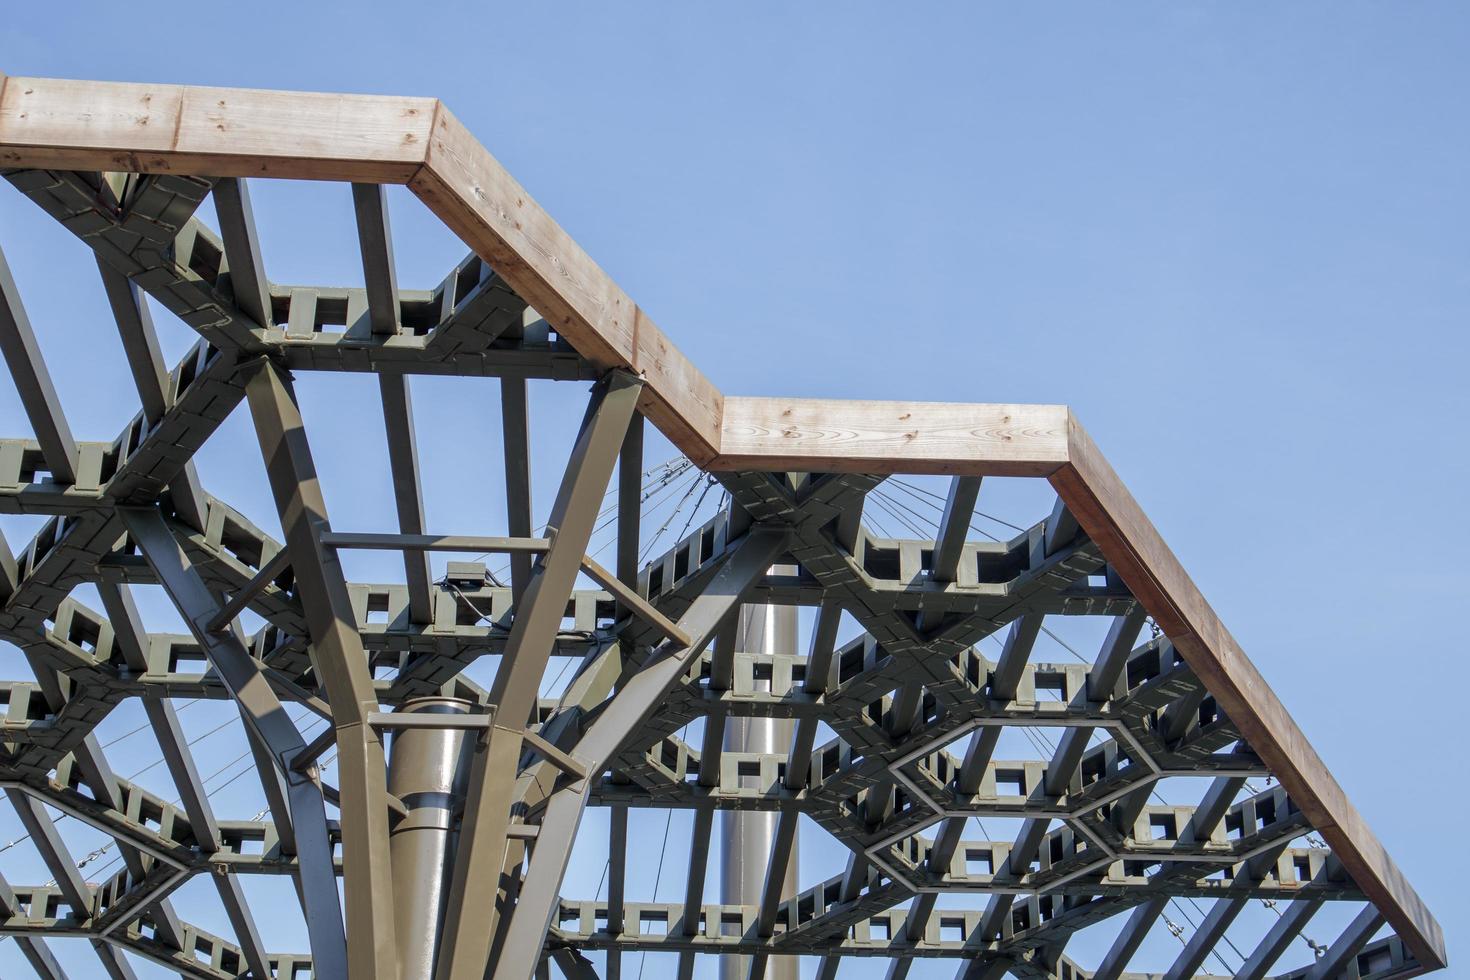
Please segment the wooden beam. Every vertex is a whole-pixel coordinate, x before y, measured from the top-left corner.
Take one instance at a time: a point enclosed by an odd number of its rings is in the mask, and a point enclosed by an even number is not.
[[[623,368],[641,376],[645,384],[638,408],[696,463],[706,463],[717,453],[722,396],[716,387],[691,363],[618,285],[570,237],[450,112],[439,108],[425,165],[409,183],[410,188],[564,338],[584,356],[605,370]]]
[[[1446,954],[1441,928],[1356,810],[1289,713],[1219,619],[1177,559],[1075,418],[1068,418],[1069,461],[1050,477],[1058,494],[1228,716],[1329,845],[1356,882],[1382,912],[1423,966],[1444,967]]]
[[[724,471],[762,469],[799,472],[920,473],[980,476],[1049,476],[1068,460],[1066,406],[866,401],[735,397],[725,397],[719,456],[705,468]]]
[[[0,81],[0,166],[94,171],[169,172],[234,177],[274,177],[405,184],[423,163],[437,100],[430,99],[9,77]]]

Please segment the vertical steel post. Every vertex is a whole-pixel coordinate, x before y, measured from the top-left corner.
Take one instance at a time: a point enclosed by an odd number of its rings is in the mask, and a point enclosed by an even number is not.
[[[552,545],[533,568],[523,594],[515,601],[514,617],[501,663],[489,692],[496,709],[495,727],[487,744],[477,746],[471,771],[463,825],[463,841],[453,874],[441,961],[437,968],[438,980],[479,980],[485,972],[497,926],[496,901],[506,854],[511,800],[522,749],[522,733],[536,705],[540,684],[625,436],[643,383],[628,372],[612,371],[596,387],[546,525]],[[548,909],[535,938],[536,955],[518,954],[528,967],[538,961],[550,913]],[[572,833],[581,814],[579,807],[569,820]]]
[[[392,735],[389,748],[388,790],[404,803],[407,813],[390,831],[390,852],[394,880],[395,932],[398,937],[399,980],[430,980],[433,975],[449,893],[449,880],[458,833],[454,823],[465,801],[473,734],[461,729],[404,728]],[[457,698],[427,697],[402,703],[398,713],[468,714],[471,703]]]
[[[280,365],[266,362],[246,382],[247,397],[291,561],[298,595],[306,615],[312,665],[331,705],[337,741],[346,926],[351,939],[347,947],[351,980],[393,980],[397,970],[397,945],[394,927],[386,793],[386,762],[381,740],[366,718],[378,709],[377,695],[340,563],[335,551],[322,545],[321,536],[332,529],[290,376]]]
[[[725,811],[722,816],[725,831],[721,836],[721,902],[728,904],[756,906],[761,903],[769,861],[775,839],[778,815],[773,812],[749,812]],[[797,609],[791,606],[745,605],[740,610],[737,649],[756,654],[793,653],[797,646]],[[740,753],[785,753],[791,745],[793,722],[788,719],[731,717],[726,723],[724,751]],[[768,962],[767,975],[771,980],[797,980],[798,960],[794,957],[774,957]],[[723,980],[745,980],[749,957],[728,955],[721,958],[720,975]],[[782,898],[794,896],[797,886],[797,854],[795,846],[787,866]],[[769,690],[770,680],[756,680],[755,688]]]

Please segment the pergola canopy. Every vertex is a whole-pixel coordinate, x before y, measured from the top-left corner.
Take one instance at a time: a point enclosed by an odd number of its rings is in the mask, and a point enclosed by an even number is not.
[[[0,512],[52,515],[34,541],[0,549],[0,636],[22,649],[33,675],[8,682],[0,778],[57,882],[0,889],[2,924],[44,976],[57,972],[47,934],[90,937],[109,972],[126,975],[125,948],[189,975],[398,975],[389,836],[408,811],[387,789],[382,735],[398,705],[429,694],[466,699],[481,731],[437,977],[528,977],[547,955],[573,977],[592,969],[588,956],[652,949],[752,956],[821,955],[826,976],[844,956],[951,957],[965,976],[1117,977],[1172,898],[1214,902],[1166,975],[1195,976],[1247,901],[1279,901],[1290,910],[1242,958],[1239,973],[1264,977],[1323,901],[1362,904],[1363,910],[1300,976],[1410,976],[1446,965],[1441,929],[1070,411],[1061,406],[754,398],[722,394],[437,100],[0,77],[0,172],[95,252],[143,407],[111,444],[72,438],[16,288],[0,259],[0,341],[33,432],[0,440]],[[559,894],[577,824],[586,805],[628,808],[689,808],[706,832],[717,809],[776,809],[787,847],[802,814],[851,848],[848,871],[793,898],[770,892],[759,907],[721,908],[702,903],[705,853],[690,854],[686,901],[657,907]],[[432,535],[424,526],[407,377],[421,373],[501,378],[511,533],[497,538]],[[341,534],[330,525],[293,390],[293,371],[370,372],[380,381],[399,528],[380,534]],[[246,180],[301,179],[351,183],[366,288],[279,285],[265,277]],[[257,748],[271,820],[227,824],[214,819],[167,699],[187,695],[234,700]],[[638,561],[642,418],[727,491],[730,505],[651,563]],[[595,387],[545,532],[533,535],[525,473],[525,381],[544,377]],[[189,459],[242,401],[249,405],[286,540],[274,541],[201,485]],[[432,290],[399,289],[382,186],[406,185],[471,253]],[[183,803],[170,804],[111,774],[91,729],[125,698],[144,700]],[[254,931],[238,878],[260,872],[292,874],[308,916],[311,956],[267,953]],[[929,539],[880,536],[863,521],[864,499],[888,477],[907,474],[952,477]],[[968,536],[983,478],[1048,480],[1058,505],[1007,541],[974,541]],[[757,658],[736,647],[731,615],[743,601],[804,605],[817,617],[811,650]],[[112,836],[129,859],[114,879],[86,882],[45,816],[50,806]],[[1030,657],[1046,616],[1105,616],[1108,637],[1091,663],[1054,665]],[[794,745],[766,759],[720,760],[718,728],[739,714],[796,718]],[[208,937],[178,916],[167,895],[198,872],[215,872],[236,936]],[[430,581],[433,551],[507,554],[513,583]],[[162,585],[189,625],[189,636],[148,634],[128,594],[139,583]],[[199,345],[171,369],[160,361],[143,293],[199,332]],[[338,553],[357,547],[402,552],[403,583],[347,583]],[[1002,728],[1064,729],[1051,757],[1017,766],[992,757]],[[568,617],[595,641],[558,698],[537,698],[547,660],[565,648]],[[586,553],[605,494],[616,473],[618,562],[608,571]],[[1107,957],[1087,968],[1062,955],[1070,935],[1104,919],[1119,925]],[[1189,809],[1150,804],[1151,787],[1172,776],[1204,777],[1209,787]],[[964,841],[969,817],[1023,818],[1016,841]],[[281,705],[304,705],[329,724],[311,745]],[[490,654],[502,658],[489,691],[472,685],[462,671]],[[339,751],[341,787],[328,786],[311,764],[330,743]],[[936,901],[964,893],[989,896],[984,908],[936,912]],[[105,610],[91,610],[69,595],[79,581],[96,584]],[[247,608],[267,621],[253,636],[230,625]],[[208,229],[193,213],[212,194],[220,228]],[[859,622],[862,636],[837,643],[840,614]],[[994,661],[976,648],[989,635],[1006,638]],[[614,841],[609,867],[625,866],[627,841]],[[692,722],[704,733],[698,747],[675,734]]]

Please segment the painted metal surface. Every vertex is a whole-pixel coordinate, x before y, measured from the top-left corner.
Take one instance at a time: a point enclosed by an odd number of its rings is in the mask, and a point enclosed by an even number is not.
[[[90,248],[142,408],[110,444],[73,438],[15,284],[0,259],[0,346],[27,417],[0,441],[0,511],[48,519],[30,542],[0,542],[0,635],[22,651],[4,694],[0,780],[55,882],[0,886],[0,925],[42,976],[61,976],[46,936],[85,936],[108,976],[130,975],[124,949],[187,976],[496,977],[616,975],[628,953],[676,952],[681,977],[715,954],[729,975],[781,977],[798,956],[819,957],[818,976],[833,977],[846,957],[887,957],[897,980],[919,959],[951,959],[960,977],[1129,978],[1143,940],[1181,899],[1207,903],[1177,954],[1148,974],[1191,977],[1221,964],[1243,976],[1408,976],[1444,965],[1438,928],[1065,408],[724,398],[434,102],[250,93],[202,102],[198,91],[0,79],[0,161],[8,181]],[[408,378],[422,374],[498,378],[509,538],[427,529]],[[397,531],[337,533],[328,519],[292,372],[377,374]],[[280,285],[268,279],[248,183],[257,172],[348,181],[364,286]],[[216,814],[169,699],[227,700],[245,720],[270,819]],[[645,416],[717,481],[728,503],[663,554],[642,554]],[[203,486],[191,458],[246,403],[270,485],[284,540],[277,541]],[[473,250],[434,290],[399,288],[383,183],[406,180]],[[528,455],[550,449],[531,440],[527,381],[546,381],[589,405],[546,528],[535,538]],[[629,820],[672,807],[695,812],[681,902],[628,902]],[[101,717],[139,698],[179,798],[173,803],[112,772],[93,732]],[[266,951],[244,894],[249,875],[290,874],[301,898],[312,952]],[[997,541],[971,534],[986,476],[1049,478],[1058,503]],[[563,878],[588,806],[613,810],[608,898],[563,894]],[[795,894],[796,824],[808,818],[850,852],[845,870]],[[114,839],[124,867],[102,881],[86,880],[47,806]],[[214,879],[233,935],[210,936],[179,914],[170,893],[198,873]],[[402,552],[402,582],[347,582],[338,551],[365,546]],[[170,369],[163,363],[145,295],[200,333],[200,342]],[[486,545],[511,556],[509,583],[470,563],[434,580],[431,551]],[[1057,617],[1094,617],[1106,626],[1101,646],[1060,658],[1045,637]],[[128,589],[159,584],[176,605],[189,634],[148,630]],[[1328,907],[1359,910],[1308,966],[1282,966]],[[1231,961],[1223,955],[1243,910],[1269,900],[1285,911]],[[217,118],[271,121],[300,146],[236,146]],[[175,145],[128,148],[142,104],[177,124]],[[1101,922],[1114,931],[1109,951],[1085,966],[1065,955],[1071,937]],[[721,902],[703,902],[718,813],[728,819]],[[590,535],[613,511],[618,527],[613,572],[588,555]],[[1005,757],[1004,733],[1064,730],[1027,758]],[[402,727],[409,717],[462,707],[470,727]],[[1153,797],[1164,780],[1196,780],[1198,801],[1182,806]],[[553,656],[579,664],[563,691],[540,696]],[[1019,821],[1001,840],[975,839],[975,817]],[[942,493],[901,482],[903,472],[954,474]],[[488,691],[465,672],[487,655],[502,658]],[[309,742],[285,707],[328,722]],[[796,608],[813,610],[814,637],[798,648]],[[334,748],[340,788],[316,763]],[[193,216],[212,195],[218,230]],[[912,536],[879,532],[879,510]],[[95,584],[103,609],[82,602],[81,584]],[[248,610],[265,624],[247,635],[237,616]]]

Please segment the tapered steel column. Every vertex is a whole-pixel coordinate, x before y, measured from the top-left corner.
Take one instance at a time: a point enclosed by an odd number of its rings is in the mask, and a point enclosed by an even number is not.
[[[433,975],[449,891],[449,877],[458,835],[453,826],[458,811],[464,805],[474,731],[430,728],[404,728],[391,735],[388,769],[388,790],[403,803],[408,812],[389,832],[394,887],[395,919],[400,980],[430,980]],[[471,704],[461,699],[428,697],[407,701],[397,710],[402,713],[468,714]]]
[[[722,814],[721,857],[721,901],[727,904],[760,905],[779,816],[773,812],[743,812],[727,811]],[[797,645],[797,609],[791,606],[744,605],[740,612],[736,650],[764,654],[795,652]],[[790,747],[794,726],[790,719],[730,717],[726,723],[724,743],[725,752],[785,754]],[[798,960],[794,957],[773,957],[767,962],[767,980],[798,980]],[[721,980],[746,980],[749,957],[728,955],[721,958]],[[794,896],[797,885],[797,853],[795,845],[787,866],[781,898]],[[770,690],[770,680],[756,680],[756,690]]]

